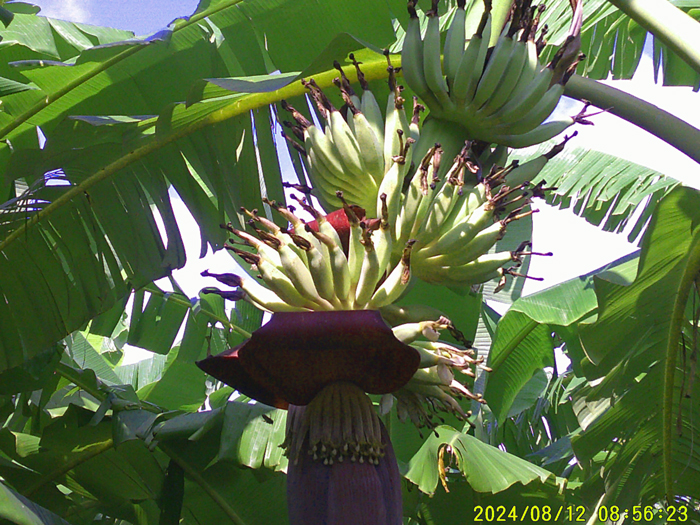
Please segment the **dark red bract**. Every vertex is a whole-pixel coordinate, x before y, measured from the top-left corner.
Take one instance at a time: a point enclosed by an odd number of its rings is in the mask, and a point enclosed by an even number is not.
[[[416,350],[398,340],[376,310],[274,313],[270,321],[252,334],[249,340],[216,356],[211,356],[197,363],[202,370],[260,402],[285,409],[287,404],[306,405],[328,384],[339,381],[350,381],[370,394],[382,394],[395,391],[405,384],[417,370],[420,359]]]
[[[331,224],[338,233],[343,249],[346,254],[348,253],[350,226],[346,211],[343,209],[339,209],[325,216],[326,220]],[[355,205],[350,205],[350,207],[360,221],[365,218],[365,210],[359,206]],[[318,222],[315,220],[306,223],[312,230],[319,232]]]

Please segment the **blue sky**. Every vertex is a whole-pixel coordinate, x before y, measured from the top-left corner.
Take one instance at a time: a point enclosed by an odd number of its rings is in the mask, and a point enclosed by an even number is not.
[[[197,6],[199,0],[40,0],[32,2],[42,8],[41,15],[77,22],[81,22],[133,31],[137,35],[146,35],[157,31],[165,27],[174,19],[192,14]]]

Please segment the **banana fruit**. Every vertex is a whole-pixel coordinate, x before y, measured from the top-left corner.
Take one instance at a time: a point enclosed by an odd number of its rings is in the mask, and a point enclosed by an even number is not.
[[[296,226],[294,232],[281,228],[257,216],[256,212],[247,212],[260,222],[264,222],[276,235],[254,227],[255,235],[224,225],[239,240],[225,246],[258,273],[265,286],[257,285],[252,279],[231,274],[220,275],[206,272],[202,275],[216,277],[222,283],[240,288],[240,293],[218,292],[213,288],[207,289],[211,293],[218,293],[227,298],[247,300],[262,309],[270,312],[281,311],[340,310],[375,309],[392,304],[408,289],[411,278],[411,252],[415,240],[408,240],[398,263],[390,263],[392,242],[390,230],[391,217],[384,204],[382,219],[359,220],[345,200],[341,191],[335,197],[345,204],[351,230],[348,251],[344,251],[340,237],[329,221],[303,198],[295,197],[304,210],[312,214],[319,225],[315,232],[290,210],[272,201],[270,206]],[[238,248],[235,244],[245,245],[253,249],[255,253]]]
[[[434,417],[439,411],[452,413],[459,419],[466,420],[471,414],[470,410],[466,412],[458,400],[465,398],[478,403],[486,403],[481,394],[473,393],[463,382],[456,379],[456,372],[475,379],[478,369],[489,372],[490,368],[484,364],[484,357],[478,357],[472,348],[455,346],[438,340],[440,330],[454,328],[448,319],[441,317],[438,321],[430,322],[410,323],[393,328],[398,338],[403,337],[419,354],[421,358],[419,368],[407,384],[392,394],[396,399],[397,415],[401,421],[410,421],[418,427],[428,427],[431,431],[438,425]]]
[[[390,76],[389,81],[390,93],[384,118],[376,98],[370,89],[360,69],[360,64],[350,54],[363,90],[361,97],[356,94],[339,63],[334,63],[341,75],[334,81],[341,93],[347,111],[345,115],[337,109],[313,80],[302,80],[325,123],[322,129],[286,102],[282,101],[282,108],[291,114],[294,122],[284,121],[285,126],[291,130],[301,143],[294,142],[294,147],[302,153],[313,188],[312,193],[326,209],[337,209],[343,206],[335,193],[341,190],[347,202],[362,207],[370,217],[378,217],[380,210],[379,194],[385,193],[389,196],[390,210],[395,213],[398,208],[402,181],[411,165],[410,146],[417,141],[419,113],[424,107],[416,102],[414,106],[414,118],[409,123],[404,108],[404,100],[401,96],[401,88],[396,84],[395,73],[389,61]]]
[[[552,138],[576,123],[587,123],[582,114],[543,125],[560,100],[566,83],[583,57],[579,52],[582,17],[582,1],[575,0],[571,2],[574,13],[568,36],[549,64],[543,65],[538,61],[547,27],[540,29],[538,24],[545,5],[533,6],[530,0],[514,0],[509,19],[501,30],[494,48],[488,48],[492,32],[499,29],[492,26],[490,0],[485,0],[485,8],[474,34],[466,34],[465,20],[471,18],[464,1],[459,1],[447,33],[443,51],[440,42],[438,8],[439,0],[433,0],[431,9],[425,13],[428,20],[425,36],[421,36],[419,17],[416,8],[416,0],[408,0],[409,19],[402,51],[402,69],[405,82],[424,102],[435,119],[457,123],[464,128],[466,138],[518,148],[532,145]]]

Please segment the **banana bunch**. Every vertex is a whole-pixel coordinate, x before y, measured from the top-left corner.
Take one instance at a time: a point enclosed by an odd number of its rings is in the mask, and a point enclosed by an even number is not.
[[[282,228],[253,211],[243,210],[251,216],[249,223],[255,234],[239,230],[230,225],[223,225],[238,239],[225,246],[257,271],[266,286],[259,285],[254,279],[233,274],[214,274],[206,271],[201,275],[214,277],[222,283],[240,288],[234,292],[221,292],[213,288],[204,289],[209,293],[218,293],[226,298],[247,300],[260,309],[271,312],[376,309],[394,303],[407,288],[411,279],[410,260],[413,241],[406,242],[400,258],[394,265],[390,265],[392,239],[386,194],[381,195],[381,218],[360,221],[344,198],[341,191],[336,196],[344,206],[350,225],[348,252],[344,252],[338,232],[322,214],[301,198],[295,197],[303,209],[315,217],[319,231],[314,231],[289,209],[270,201],[264,201],[291,223],[293,230]],[[241,248],[253,248],[252,252]]]
[[[571,0],[574,15],[568,36],[549,64],[543,66],[538,58],[545,45],[546,25],[538,32],[539,20],[545,5],[531,6],[531,0],[514,0],[509,19],[501,30],[494,47],[489,47],[492,33],[500,30],[492,25],[490,0],[485,0],[485,7],[480,17],[476,7],[467,12],[464,0],[460,0],[446,36],[444,50],[441,50],[438,0],[433,0],[431,10],[426,13],[428,19],[425,34],[421,36],[421,26],[416,7],[416,0],[408,0],[408,9],[410,16],[402,51],[402,72],[406,83],[428,107],[432,118],[454,122],[463,127],[465,135],[471,139],[519,148],[541,143],[561,133],[574,123],[590,124],[582,114],[542,124],[556,107],[564,91],[564,86],[583,57],[579,54],[582,17],[581,0]]]
[[[403,422],[410,420],[418,427],[434,428],[433,413],[440,411],[449,412],[461,419],[465,419],[471,414],[464,411],[456,398],[466,398],[482,403],[486,403],[481,395],[472,393],[467,387],[455,378],[455,370],[472,378],[476,376],[474,368],[478,366],[485,371],[491,370],[483,364],[483,358],[476,358],[472,348],[460,348],[438,340],[440,330],[453,328],[452,323],[443,316],[436,321],[426,321],[402,324],[393,328],[394,335],[403,342],[413,347],[421,357],[419,368],[406,385],[392,394],[385,394],[380,403],[381,412],[388,412],[395,397],[398,418]]]
[[[287,121],[283,122],[303,144],[293,143],[296,149],[302,153],[313,188],[312,192],[325,209],[338,209],[343,205],[335,192],[342,191],[346,200],[365,209],[369,217],[378,217],[382,206],[381,195],[386,193],[389,212],[394,218],[399,207],[402,183],[411,165],[411,146],[419,137],[419,114],[425,107],[415,102],[411,122],[407,117],[400,88],[396,83],[394,70],[389,62],[389,82],[390,92],[384,117],[378,103],[362,73],[358,63],[351,54],[363,92],[361,98],[356,94],[338,62],[333,63],[341,75],[334,82],[339,88],[347,109],[346,118],[333,104],[313,80],[302,80],[321,114],[325,119],[325,129],[320,129],[284,100],[281,107],[292,114],[294,123]]]
[[[514,162],[503,168],[499,163],[505,159],[503,147],[486,148],[477,159],[468,141],[454,160],[444,177],[436,177],[442,161],[441,149],[438,144],[430,148],[418,166],[409,184],[399,215],[397,227],[397,246],[411,238],[414,242],[411,259],[411,270],[416,277],[431,283],[452,286],[462,286],[482,283],[494,279],[500,279],[499,289],[505,285],[506,275],[519,276],[514,270],[526,255],[552,255],[526,251],[527,242],[514,252],[488,253],[504,235],[508,224],[535,212],[529,208],[532,197],[542,197],[547,189],[541,184],[533,187],[530,183],[544,167],[550,159],[563,150],[565,143],[573,137],[575,132],[546,153],[523,164]],[[487,175],[483,177],[480,158],[490,168]]]

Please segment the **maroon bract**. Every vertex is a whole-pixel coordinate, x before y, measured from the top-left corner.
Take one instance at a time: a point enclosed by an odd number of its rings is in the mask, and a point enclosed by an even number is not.
[[[347,215],[345,209],[340,209],[326,215],[325,218],[334,228],[338,232],[344,252],[348,253],[350,227]],[[355,205],[350,205],[350,207],[355,214],[357,218],[361,220],[365,218],[365,210],[359,206]],[[319,231],[318,221],[314,220],[307,223],[310,228],[315,231]]]
[[[378,311],[368,310],[282,313],[274,313],[270,321],[252,334],[249,340],[216,356],[211,356],[197,363],[202,370],[235,388],[244,394],[269,405],[285,408],[287,404],[306,405],[328,384],[340,381],[352,382],[370,394],[383,394],[393,392],[407,383],[419,366],[420,358],[416,350],[396,339]]]

